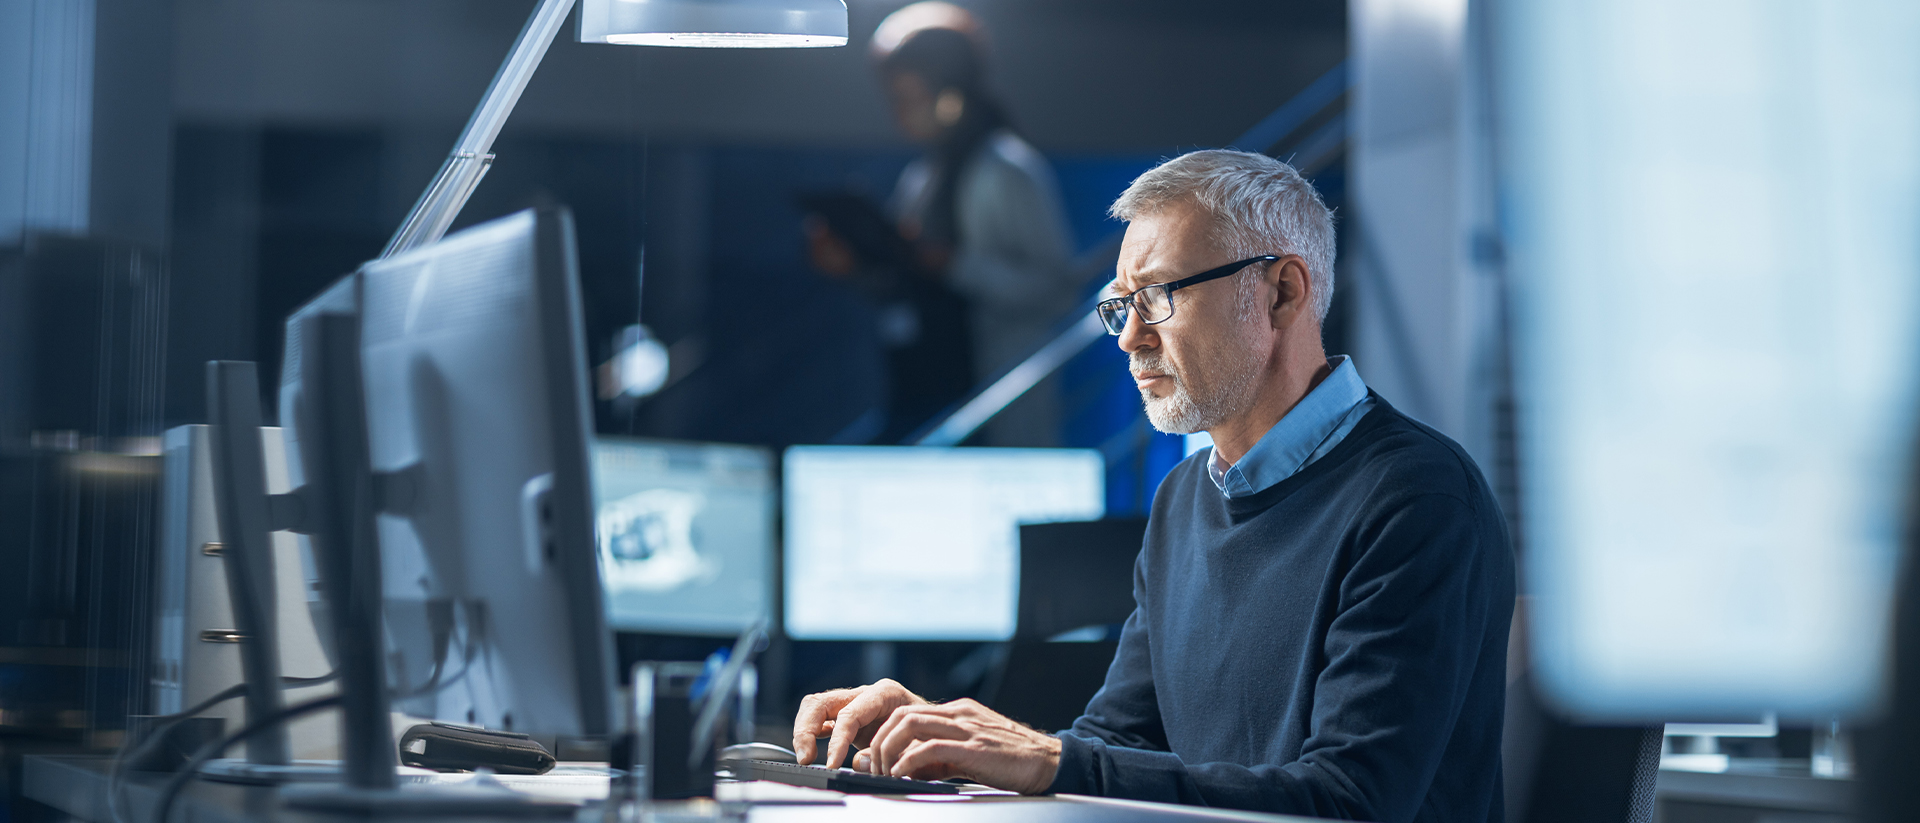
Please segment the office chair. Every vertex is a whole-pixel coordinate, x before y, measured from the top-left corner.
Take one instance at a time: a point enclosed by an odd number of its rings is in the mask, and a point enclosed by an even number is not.
[[[1103,684],[1117,646],[1118,627],[1133,612],[1133,566],[1144,539],[1146,521],[1143,517],[1020,526],[1020,579],[1015,633],[1012,641],[1000,647],[986,671],[979,694],[980,701],[1013,718],[1048,731],[1068,728]],[[1048,642],[1063,633],[1080,629],[1105,630],[1100,639],[1083,642]]]
[[[1509,647],[1507,697],[1504,724],[1503,755],[1506,820],[1510,823],[1652,823],[1655,809],[1655,793],[1665,726],[1597,726],[1574,723],[1543,704],[1535,689],[1526,655],[1526,597],[1516,607]]]

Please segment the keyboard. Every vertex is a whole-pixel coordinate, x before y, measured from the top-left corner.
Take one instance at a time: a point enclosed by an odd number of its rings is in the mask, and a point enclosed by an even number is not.
[[[763,780],[798,786],[836,791],[851,794],[958,794],[961,787],[956,784],[868,774],[845,768],[835,769],[817,765],[803,765],[761,760],[731,760],[719,762],[718,769],[729,772],[735,780]]]

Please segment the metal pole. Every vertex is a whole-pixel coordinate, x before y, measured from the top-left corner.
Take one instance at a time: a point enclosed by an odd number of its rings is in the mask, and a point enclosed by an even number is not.
[[[913,444],[922,446],[955,446],[1093,342],[1107,335],[1102,320],[1088,307],[1080,320],[1064,330],[1050,342],[983,389]]]
[[[382,259],[437,241],[444,235],[490,167],[493,157],[491,147],[573,6],[575,0],[540,0],[459,138],[452,152],[381,254]]]

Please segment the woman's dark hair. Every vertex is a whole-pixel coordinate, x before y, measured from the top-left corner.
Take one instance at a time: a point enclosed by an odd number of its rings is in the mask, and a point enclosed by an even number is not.
[[[881,60],[881,68],[887,75],[904,72],[916,74],[926,80],[930,89],[936,92],[948,88],[956,88],[970,94],[981,89],[984,80],[981,47],[974,37],[955,29],[934,27],[921,29],[911,34]]]
[[[921,240],[949,245],[958,244],[957,195],[959,181],[970,161],[995,129],[1012,127],[1003,108],[986,88],[983,48],[975,37],[953,28],[930,27],[912,33],[880,61],[881,72],[888,76],[905,73],[920,77],[935,97],[950,90],[960,92],[963,102],[959,121],[944,127],[931,146],[930,158],[934,166],[933,193],[923,219]]]

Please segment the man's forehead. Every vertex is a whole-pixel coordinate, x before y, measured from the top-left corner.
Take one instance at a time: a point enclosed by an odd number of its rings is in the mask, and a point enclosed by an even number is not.
[[[1123,240],[1117,262],[1114,280],[1109,283],[1108,290],[1118,296],[1152,284],[1179,279],[1189,258],[1202,259],[1211,252],[1212,242],[1202,223],[1192,220],[1192,216],[1166,209],[1130,222]]]
[[[1147,267],[1129,270],[1122,266],[1116,268],[1116,275],[1107,285],[1105,291],[1111,296],[1124,296],[1146,286],[1178,279],[1182,276],[1174,270],[1151,267]]]

